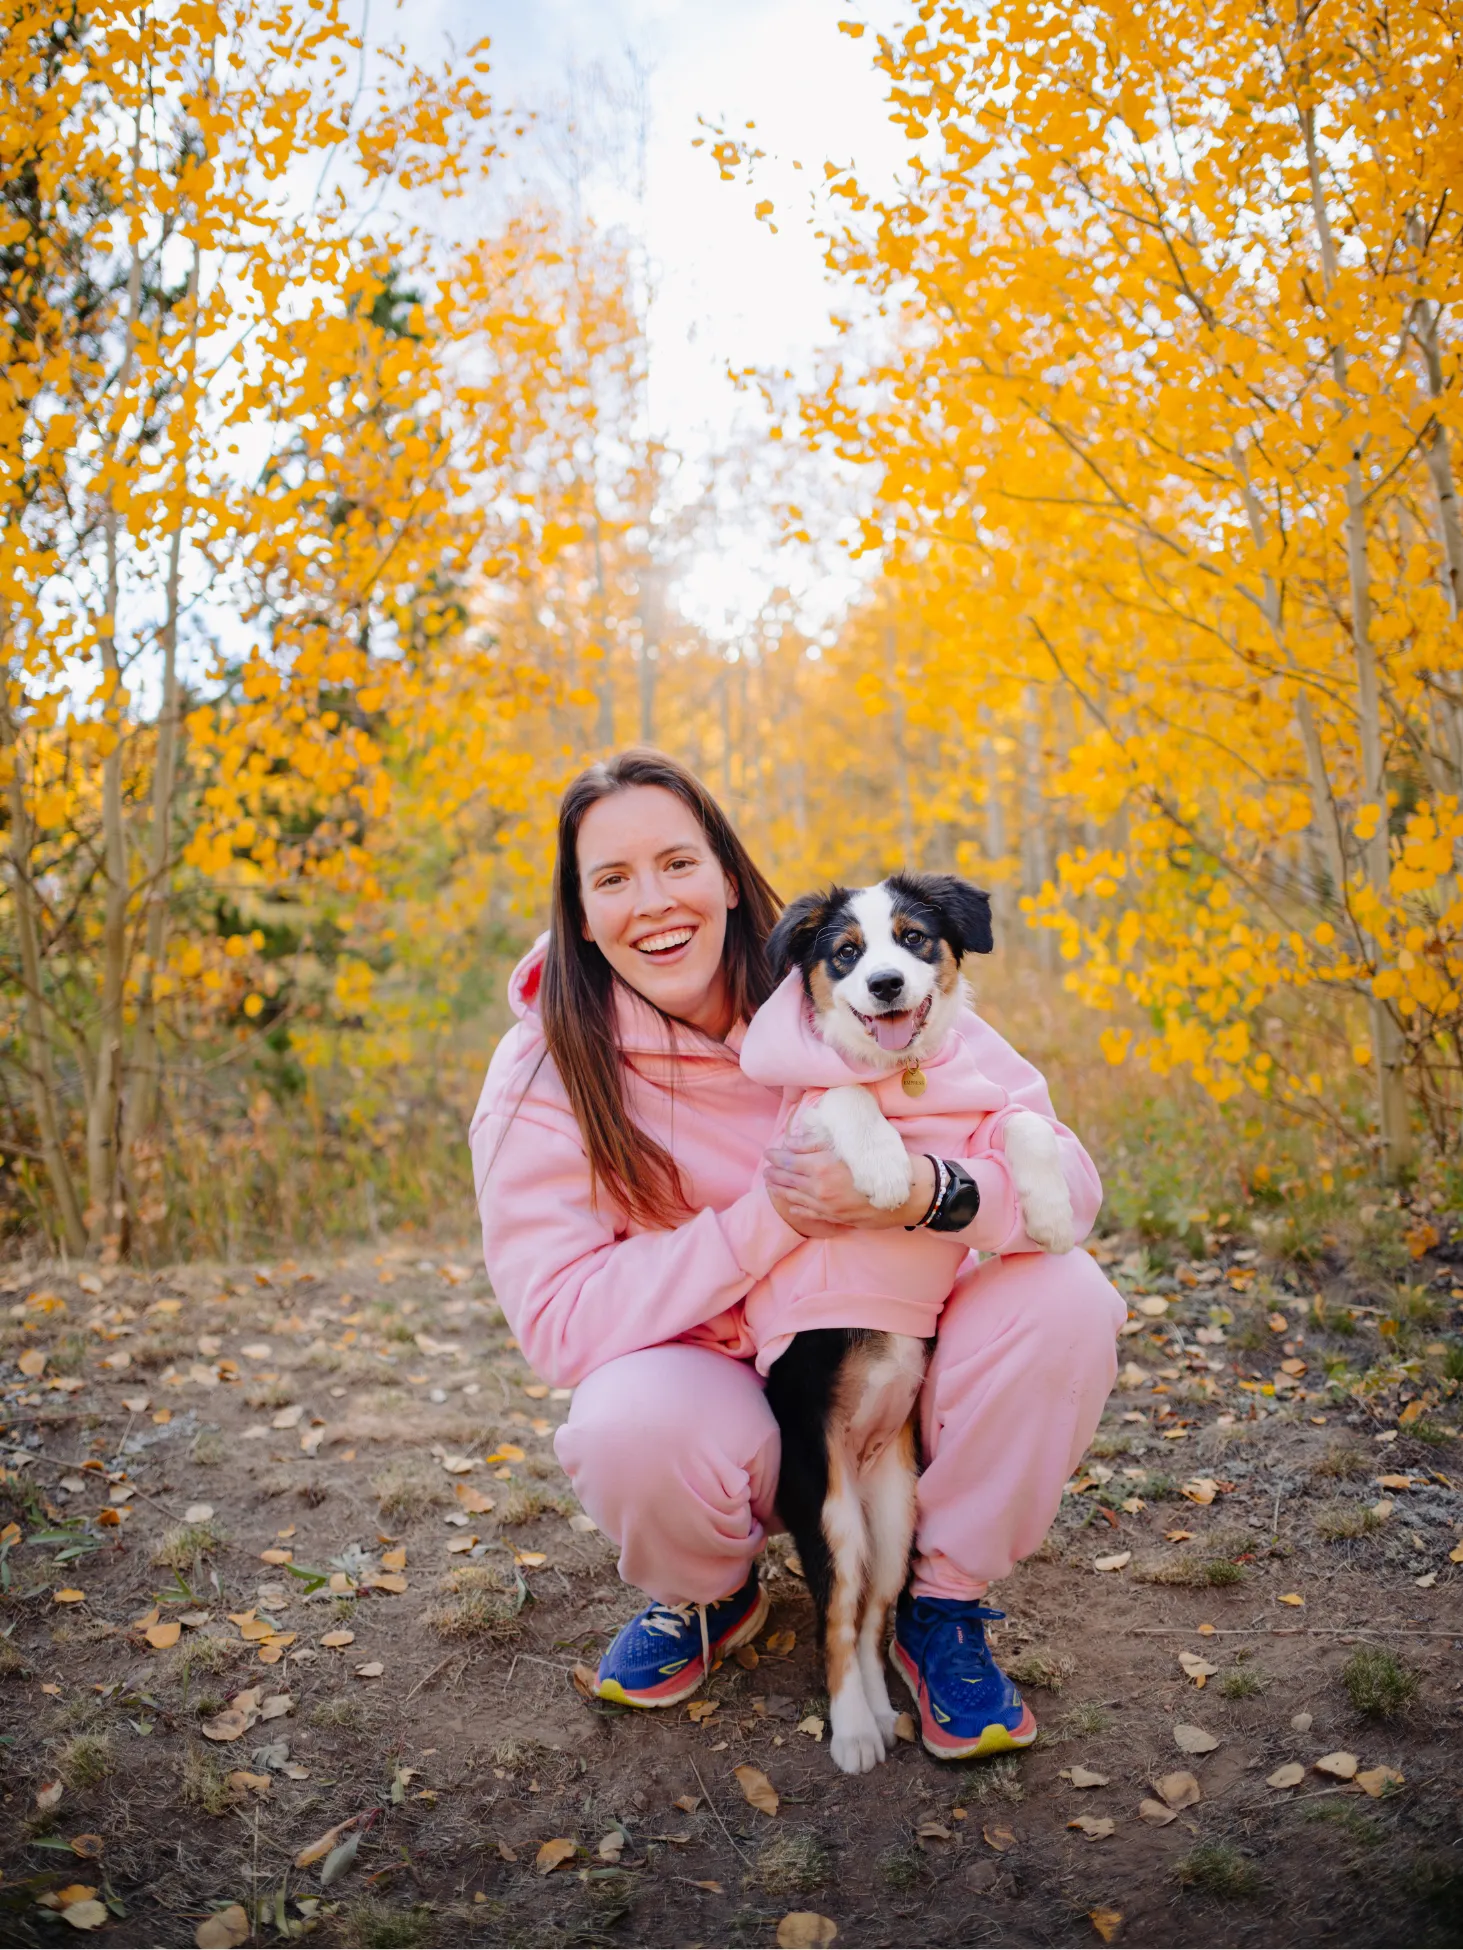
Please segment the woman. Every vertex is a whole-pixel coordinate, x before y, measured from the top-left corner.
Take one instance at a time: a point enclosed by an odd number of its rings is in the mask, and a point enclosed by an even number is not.
[[[742,1296],[804,1238],[921,1223],[935,1199],[935,1168],[922,1158],[906,1208],[874,1209],[830,1152],[793,1140],[767,1152],[781,1095],[746,1078],[736,1058],[748,1020],[773,987],[763,948],[778,902],[718,806],[690,773],[659,753],[632,750],[574,780],[561,803],[550,932],[514,971],[509,995],[519,1020],[495,1052],[470,1132],[487,1270],[525,1358],[543,1379],[576,1392],[555,1446],[583,1507],[619,1548],[620,1576],[654,1600],[621,1629],[599,1664],[599,1694],[635,1706],[671,1705],[695,1692],[711,1661],[757,1634],[768,1610],[754,1562],[774,1517],[779,1445],[741,1313]],[[895,1663],[916,1691],[925,1745],[941,1758],[963,1759],[1031,1744],[1036,1721],[985,1645],[987,1587],[1040,1544],[1111,1388],[1123,1303],[1087,1254],[1043,1255],[1025,1238],[1005,1162],[993,1153],[958,1160],[979,1190],[979,1206],[964,1235],[972,1253],[944,1309],[921,1400],[922,1472],[913,1577],[896,1616]],[[1016,1103],[1049,1119],[1059,1140],[1080,1239],[1090,1228],[1102,1196],[1096,1172],[1076,1138],[1056,1121],[1041,1075],[981,1023],[980,1067]]]

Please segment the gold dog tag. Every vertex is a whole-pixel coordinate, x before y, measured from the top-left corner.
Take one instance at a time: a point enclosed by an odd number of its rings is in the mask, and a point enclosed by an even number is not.
[[[927,1079],[921,1068],[917,1064],[904,1070],[902,1078],[902,1086],[905,1092],[914,1098],[924,1094],[927,1087]]]

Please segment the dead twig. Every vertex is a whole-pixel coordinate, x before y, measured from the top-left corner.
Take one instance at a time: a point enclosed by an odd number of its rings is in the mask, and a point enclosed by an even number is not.
[[[732,1836],[713,1800],[696,1763],[694,1757],[690,1757],[690,1764],[709,1808],[730,1845],[742,1860],[750,1863],[750,1858]]]

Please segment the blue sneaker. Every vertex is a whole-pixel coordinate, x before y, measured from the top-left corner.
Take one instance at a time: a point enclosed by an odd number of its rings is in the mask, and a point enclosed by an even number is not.
[[[910,1596],[906,1591],[899,1600],[889,1658],[894,1670],[904,1679],[919,1708],[924,1746],[941,1759],[964,1760],[1028,1747],[1036,1738],[1036,1720],[1014,1684],[995,1662],[985,1640],[985,1622],[1004,1619],[1005,1613],[974,1602]]]
[[[623,1626],[600,1661],[596,1690],[599,1697],[633,1707],[670,1706],[690,1697],[702,1683],[710,1666],[722,1655],[751,1640],[761,1630],[771,1606],[754,1565],[744,1586],[735,1595],[705,1606],[652,1604]]]

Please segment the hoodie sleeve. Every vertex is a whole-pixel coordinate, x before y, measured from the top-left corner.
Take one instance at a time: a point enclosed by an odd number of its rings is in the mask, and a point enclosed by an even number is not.
[[[554,1386],[572,1386],[616,1356],[675,1339],[735,1306],[759,1278],[803,1240],[777,1215],[760,1180],[721,1213],[706,1208],[673,1230],[626,1234],[615,1206],[591,1200],[589,1164],[573,1114],[539,1039],[523,1024],[506,1035],[491,1064],[470,1135],[485,1262],[497,1298],[531,1367]]]
[[[968,1155],[960,1160],[972,1174],[980,1191],[980,1209],[968,1229],[954,1236],[981,1253],[1004,1255],[1043,1251],[1026,1236],[1002,1141],[1001,1128],[1014,1110],[1026,1109],[1044,1118],[1056,1134],[1073,1210],[1075,1240],[1080,1243],[1089,1234],[1102,1202],[1102,1186],[1097,1170],[1079,1139],[1056,1118],[1044,1076],[989,1025],[972,1014],[962,1028],[982,1073],[1007,1091],[1008,1106],[984,1120]]]

